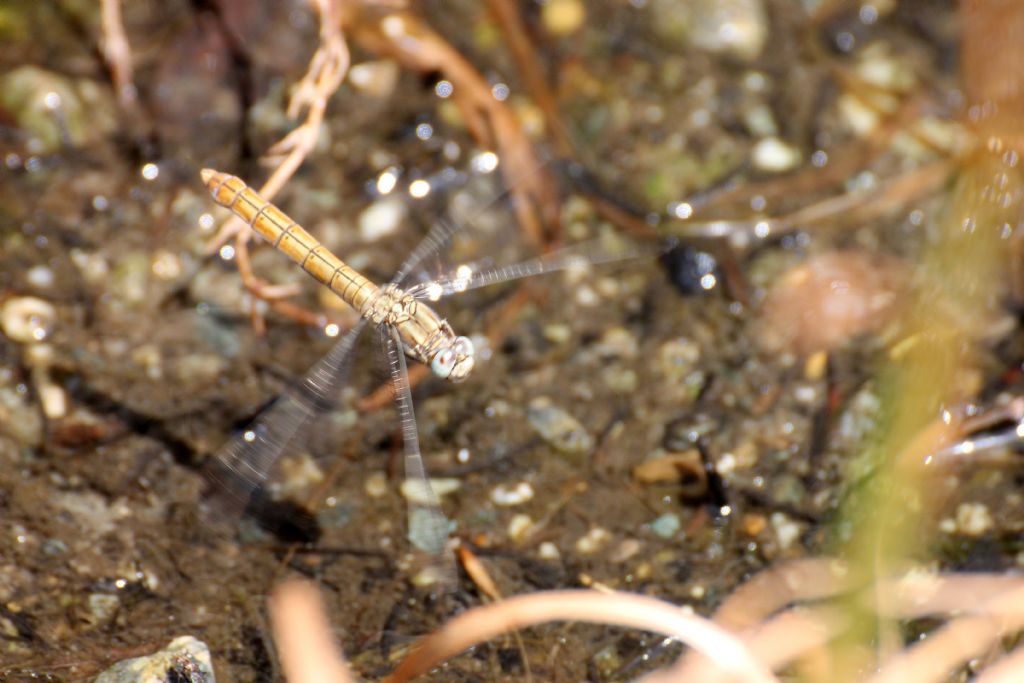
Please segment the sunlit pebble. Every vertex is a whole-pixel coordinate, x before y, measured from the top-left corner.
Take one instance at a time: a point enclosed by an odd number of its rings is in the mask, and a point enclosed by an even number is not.
[[[609,531],[600,527],[595,527],[589,531],[575,543],[575,547],[578,553],[583,554],[592,554],[601,548],[611,539],[611,535]]]
[[[474,156],[471,161],[471,167],[475,172],[483,174],[490,173],[497,169],[499,162],[499,157],[494,152],[488,151],[484,151]]]
[[[406,203],[396,198],[383,198],[372,203],[359,213],[357,221],[361,238],[367,242],[373,242],[392,234],[398,229],[407,215],[407,207]]]
[[[494,98],[499,101],[503,101],[507,99],[510,93],[509,87],[503,83],[497,83],[492,88],[491,93]]]
[[[767,137],[757,142],[751,153],[751,159],[754,167],[762,171],[771,172],[784,172],[794,168],[801,162],[801,154],[798,148],[776,137]]]
[[[540,544],[537,549],[538,555],[541,559],[554,561],[559,559],[560,555],[558,548],[553,542],[547,541]]]
[[[435,86],[435,93],[439,98],[445,99],[449,97],[453,94],[454,88],[453,84],[446,80],[440,80]]]
[[[328,337],[332,338],[337,337],[340,332],[340,328],[337,324],[331,323],[324,327],[324,334]]]
[[[430,183],[428,181],[421,179],[417,179],[410,183],[408,192],[412,197],[417,199],[425,197],[430,193],[431,189]]]
[[[233,245],[226,244],[221,247],[218,253],[221,259],[227,261],[232,260],[235,255],[235,249]]]
[[[523,537],[533,527],[533,521],[528,515],[519,513],[513,516],[508,525],[507,532],[509,537],[517,540]]]
[[[859,18],[862,23],[866,25],[873,25],[878,19],[878,9],[874,6],[870,4],[863,4],[859,10]]]
[[[145,180],[151,181],[156,179],[159,174],[159,167],[153,163],[148,163],[142,166],[140,173]]]
[[[55,278],[53,271],[48,266],[38,265],[29,269],[26,274],[26,279],[32,286],[45,289],[50,288],[54,284]]]
[[[514,485],[508,484],[500,484],[490,491],[490,499],[496,505],[504,507],[509,507],[523,504],[534,498],[534,491],[529,482],[520,482]]]
[[[433,135],[433,129],[431,125],[427,123],[422,123],[416,126],[416,136],[421,140],[425,141],[430,139]]]

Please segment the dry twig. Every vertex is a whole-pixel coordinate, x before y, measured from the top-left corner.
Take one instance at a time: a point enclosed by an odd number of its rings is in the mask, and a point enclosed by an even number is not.
[[[305,111],[305,116],[301,124],[270,148],[263,161],[275,167],[270,177],[259,189],[261,196],[270,201],[294,174],[314,148],[323,122],[328,101],[344,80],[350,64],[350,53],[341,31],[338,0],[311,0],[320,18],[320,43],[310,62],[307,72],[294,90],[286,112],[289,118],[296,119]],[[208,253],[214,253],[234,237],[238,267],[246,289],[259,299],[269,302],[274,309],[285,316],[306,324],[319,324],[322,317],[281,300],[297,293],[296,287],[273,285],[257,277],[252,270],[248,247],[252,229],[233,215],[223,224],[207,247]],[[262,317],[254,306],[252,316],[254,326],[259,333],[265,329]]]
[[[348,683],[354,681],[338,650],[331,633],[331,627],[316,589],[308,582],[297,580],[288,580],[275,589],[269,604],[274,636],[287,680],[293,683]]]
[[[101,0],[101,21],[102,39],[100,45],[103,56],[110,70],[118,102],[125,107],[130,106],[136,100],[136,92],[133,81],[133,65],[131,48],[126,36],[121,15],[120,0]]]

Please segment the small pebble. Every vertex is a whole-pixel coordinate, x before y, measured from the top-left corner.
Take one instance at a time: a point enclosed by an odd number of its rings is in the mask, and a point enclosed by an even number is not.
[[[789,548],[800,538],[801,532],[801,526],[784,514],[776,512],[770,516],[770,522],[774,530],[780,548],[784,550]]]
[[[962,503],[957,508],[955,517],[958,531],[964,535],[974,537],[982,536],[992,530],[995,525],[991,513],[986,505],[979,503]]]
[[[388,487],[386,476],[383,472],[374,472],[368,476],[364,482],[364,490],[371,498],[378,498],[383,496],[387,493]]]
[[[625,562],[639,553],[642,548],[641,542],[636,539],[626,539],[619,544],[609,556],[609,560],[614,563],[620,563]]]
[[[520,505],[531,500],[534,496],[534,491],[530,483],[524,481],[514,485],[508,484],[500,484],[490,491],[490,498],[493,503],[499,506],[508,507]]]
[[[365,94],[382,99],[390,96],[397,84],[400,73],[398,66],[395,62],[388,60],[378,60],[355,64],[349,69],[347,81],[356,89]]]
[[[681,452],[672,452],[649,459],[636,466],[633,471],[634,478],[642,484],[675,483],[685,479],[690,479],[704,476],[704,468],[700,454],[695,448]]]
[[[602,527],[594,527],[578,540],[575,545],[576,551],[582,554],[591,554],[603,548],[611,538],[610,532]]]
[[[508,525],[507,530],[508,536],[512,539],[518,541],[525,537],[533,526],[533,519],[528,515],[519,513],[513,516]]]
[[[358,218],[358,224],[361,238],[367,242],[374,242],[395,233],[407,215],[407,207],[404,202],[396,198],[385,198],[374,202],[361,212]]]
[[[571,328],[567,325],[563,323],[555,323],[544,326],[542,332],[545,340],[557,345],[563,345],[570,341],[572,336]]]
[[[630,331],[623,327],[612,327],[606,331],[595,345],[594,350],[602,356],[610,358],[634,358],[638,351],[638,343],[636,337]]]
[[[28,283],[35,287],[42,289],[48,289],[53,286],[55,279],[54,272],[48,267],[39,265],[31,268],[27,271],[26,276]]]
[[[754,167],[764,172],[777,173],[791,170],[799,165],[802,157],[800,150],[776,137],[767,137],[759,141],[754,147],[751,153],[751,159]]]
[[[673,513],[667,513],[654,520],[651,524],[651,529],[654,534],[662,538],[668,539],[674,537],[679,531],[681,527],[681,522],[679,516]]]
[[[117,595],[101,593],[94,593],[89,595],[88,599],[89,613],[89,621],[94,625],[101,625],[106,624],[113,620],[120,606],[120,600]]]
[[[658,367],[667,380],[673,383],[679,383],[694,370],[701,356],[700,346],[694,341],[682,337],[664,343],[658,351]]]
[[[151,683],[161,681],[202,681],[206,683],[215,683],[215,675],[212,665],[210,652],[206,644],[190,636],[182,636],[174,640],[164,649],[150,655],[120,661],[95,677],[94,683]]]
[[[594,439],[574,417],[564,410],[555,406],[548,397],[537,397],[530,402],[527,412],[527,417],[530,424],[539,435],[548,443],[559,450],[568,453],[587,453],[594,447]]]
[[[315,460],[307,453],[301,453],[280,459],[280,480],[274,483],[271,489],[274,494],[288,497],[303,493],[323,481],[324,473]]]
[[[6,301],[0,311],[0,326],[7,337],[16,342],[24,344],[29,344],[41,341],[47,338],[52,331],[56,318],[56,310],[53,305],[46,301],[35,297],[14,297]]]
[[[560,553],[556,545],[551,542],[543,542],[538,547],[538,555],[541,559],[550,560],[556,560],[560,559]]]

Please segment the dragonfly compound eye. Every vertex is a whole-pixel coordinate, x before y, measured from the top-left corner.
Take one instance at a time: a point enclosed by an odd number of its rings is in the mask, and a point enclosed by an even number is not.
[[[456,353],[450,348],[444,348],[436,354],[431,362],[431,368],[434,374],[442,378],[448,378],[456,364]]]
[[[468,338],[464,336],[460,336],[455,339],[452,349],[456,355],[457,359],[461,360],[465,358],[473,358],[475,350],[472,341]]]

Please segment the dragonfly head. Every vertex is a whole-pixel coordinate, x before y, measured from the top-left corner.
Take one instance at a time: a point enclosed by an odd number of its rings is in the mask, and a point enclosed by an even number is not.
[[[470,339],[460,335],[454,339],[451,345],[443,347],[436,353],[431,361],[430,366],[435,375],[453,382],[459,382],[465,379],[471,371],[474,365],[474,346]]]

